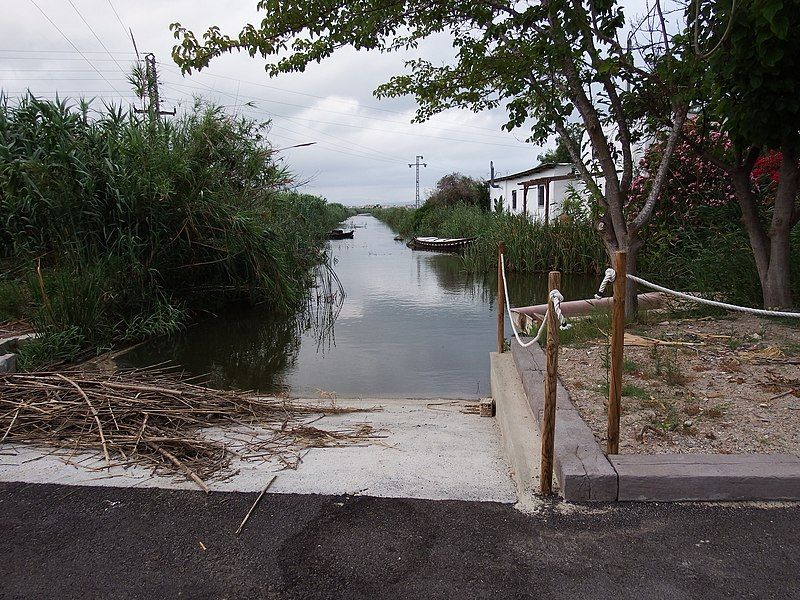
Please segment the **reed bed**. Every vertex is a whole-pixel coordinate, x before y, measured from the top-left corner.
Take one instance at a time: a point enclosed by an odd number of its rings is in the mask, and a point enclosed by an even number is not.
[[[499,242],[505,242],[507,249],[507,264],[510,271],[525,272],[545,272],[556,269],[566,273],[599,274],[604,270],[608,259],[603,243],[588,218],[559,221],[546,225],[532,220],[523,215],[504,213],[488,213],[474,206],[459,205],[448,207],[426,205],[417,210],[397,207],[373,210],[372,214],[403,235],[434,235],[444,237],[477,237],[476,241],[464,255],[464,266],[471,272],[492,272],[496,267],[496,255]]]
[[[19,358],[23,369],[35,368],[57,359],[76,360],[84,349],[99,352],[116,345],[174,332],[193,320],[223,310],[229,303],[242,300],[265,304],[277,312],[291,314],[304,304],[315,267],[329,260],[323,249],[327,232],[352,211],[319,197],[291,190],[293,178],[268,141],[269,124],[230,115],[223,108],[200,103],[171,120],[150,120],[125,109],[108,106],[95,112],[87,103],[53,102],[26,96],[12,101],[0,94],[0,269],[0,321],[23,317],[45,336]]]
[[[278,460],[289,468],[297,467],[300,451],[306,448],[339,446],[372,441],[378,434],[369,424],[361,424],[337,430],[324,430],[313,426],[309,420],[312,415],[326,415],[369,410],[259,396],[247,392],[210,389],[170,369],[155,368],[109,371],[98,368],[0,375],[0,443],[22,443],[52,447],[63,454],[102,453],[106,469],[115,466],[146,465],[161,473],[184,476],[208,492],[207,481],[225,474],[234,455],[246,460]],[[230,437],[216,427],[235,430],[237,437]]]

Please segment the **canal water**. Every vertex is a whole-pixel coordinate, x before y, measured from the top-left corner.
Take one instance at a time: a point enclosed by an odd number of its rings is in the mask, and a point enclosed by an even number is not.
[[[328,391],[342,397],[424,397],[469,398],[489,395],[489,352],[496,350],[496,275],[475,276],[465,273],[459,255],[414,251],[394,239],[394,232],[372,216],[358,215],[347,223],[356,229],[354,239],[329,241],[335,272],[345,293],[343,302],[338,291],[319,288],[317,294],[334,300],[334,309],[323,304],[311,309],[302,319],[275,318],[259,307],[236,310],[193,326],[182,333],[140,347],[126,357],[125,363],[142,366],[168,360],[184,367],[189,374],[206,374],[211,385],[269,392],[285,391],[300,397],[317,397]],[[509,275],[511,306],[536,304],[546,301],[546,275]],[[563,290],[568,298],[590,297],[597,284],[596,278],[565,277]],[[338,309],[338,316],[332,326],[325,314]]]

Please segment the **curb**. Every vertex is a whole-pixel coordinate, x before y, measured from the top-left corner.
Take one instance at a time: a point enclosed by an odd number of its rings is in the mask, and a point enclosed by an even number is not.
[[[617,501],[691,501],[800,500],[800,458],[792,455],[706,454],[614,455],[607,457],[597,442],[592,432],[572,403],[567,391],[559,380],[557,389],[555,437],[555,474],[565,500],[576,502]],[[533,414],[541,431],[544,399],[544,375],[545,355],[537,343],[526,349],[512,343],[511,353]]]
[[[616,501],[618,488],[617,473],[598,445],[592,433],[572,403],[568,393],[559,379],[556,396],[556,415],[554,453],[554,473],[565,500],[577,502]],[[527,349],[512,343],[512,354],[528,400],[541,432],[544,405],[544,373],[545,355],[537,343]]]
[[[760,455],[744,454],[734,455],[712,454],[667,454],[663,455],[616,455],[609,458],[618,475],[618,501],[697,501],[800,500],[800,459],[790,455]]]
[[[39,334],[33,333],[29,333],[0,339],[0,373],[12,373],[16,371],[16,353],[21,346],[26,344],[30,341],[39,337]]]
[[[491,371],[491,391],[496,407],[496,418],[500,431],[504,451],[520,496],[526,499],[531,498],[538,492],[539,478],[539,466],[536,459],[541,455],[541,442],[539,434],[539,426],[532,413],[518,373],[512,357],[508,354],[501,354],[494,352],[490,354]]]

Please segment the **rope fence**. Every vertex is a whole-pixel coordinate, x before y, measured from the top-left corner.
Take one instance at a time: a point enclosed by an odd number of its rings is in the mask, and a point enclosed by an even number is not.
[[[540,493],[548,495],[553,493],[552,483],[554,470],[554,448],[556,409],[556,402],[559,342],[559,331],[570,327],[560,308],[564,298],[558,288],[561,286],[561,272],[551,271],[548,275],[548,302],[542,323],[533,339],[523,342],[517,329],[509,302],[508,287],[505,265],[505,244],[501,242],[498,248],[498,353],[503,354],[505,345],[504,331],[505,315],[509,318],[515,339],[521,347],[526,348],[538,342],[544,331],[548,330],[545,352],[546,365],[544,383],[544,408],[542,413],[541,432]]]
[[[694,302],[733,311],[761,316],[774,317],[800,318],[800,313],[796,312],[761,309],[736,305],[709,299],[664,287],[656,284],[634,275],[630,274],[626,274],[628,279],[656,291]],[[599,299],[609,282],[613,282],[616,278],[616,272],[609,267],[595,297]]]
[[[519,332],[516,327],[508,298],[509,298],[505,265],[504,254],[500,253],[500,258],[502,281],[504,296],[506,300],[505,305],[515,339],[522,347],[526,348],[538,342],[546,328],[549,312],[549,308],[545,313],[542,324],[539,328],[534,338],[527,342],[523,342]],[[555,289],[549,292],[548,299],[552,299],[553,310],[560,324],[560,329],[565,330],[571,328],[561,310],[561,303],[565,300],[559,290]]]
[[[664,287],[627,273],[627,252],[618,250],[613,257],[613,267],[606,269],[594,299],[601,299],[607,287],[613,283],[613,297],[610,304],[612,316],[609,340],[609,382],[607,412],[606,455],[619,454],[621,404],[623,377],[623,361],[625,338],[625,310],[627,281],[631,281],[666,295],[727,310],[768,317],[800,318],[800,312],[783,311],[752,308],[709,299]],[[506,315],[510,321],[514,338],[522,348],[527,348],[540,341],[545,330],[550,329],[545,350],[546,365],[544,381],[544,407],[541,424],[541,452],[540,489],[542,494],[552,493],[552,480],[554,461],[555,410],[558,371],[559,331],[571,327],[562,313],[561,305],[565,298],[557,288],[561,287],[561,273],[554,271],[548,274],[548,302],[542,323],[534,337],[527,342],[523,341],[516,325],[509,300],[505,258],[505,244],[501,242],[498,248],[498,279],[502,281],[502,288],[498,282],[498,353],[503,353],[505,348],[504,325]]]

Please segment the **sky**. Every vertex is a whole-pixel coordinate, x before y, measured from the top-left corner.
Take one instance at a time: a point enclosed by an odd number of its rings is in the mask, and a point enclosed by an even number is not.
[[[269,138],[305,190],[348,205],[413,203],[415,199],[415,169],[408,166],[419,155],[427,166],[420,169],[420,192],[423,200],[441,176],[457,171],[473,177],[488,178],[490,160],[500,176],[534,167],[543,148],[525,143],[526,129],[504,132],[505,112],[501,109],[479,113],[452,109],[423,124],[410,124],[416,106],[413,97],[384,100],[375,99],[372,91],[391,76],[404,71],[404,60],[420,56],[436,62],[447,62],[452,50],[445,36],[429,40],[411,54],[384,54],[344,49],[306,71],[269,78],[264,71],[264,60],[243,54],[227,55],[212,61],[208,69],[183,77],[169,55],[175,41],[168,26],[177,21],[199,35],[211,25],[219,25],[222,31],[235,36],[246,22],[256,23],[264,16],[255,10],[256,0],[137,0],[18,0],[12,4],[8,0],[0,26],[0,88],[12,98],[29,90],[42,97],[92,98],[130,105],[137,101],[125,77],[136,58],[127,30],[132,30],[140,54],[154,52],[159,63],[162,109],[187,108],[196,94],[224,106],[229,111],[272,122]],[[298,148],[286,147],[309,142],[316,144]]]
[[[475,177],[489,178],[489,161],[494,161],[498,175],[532,168],[543,148],[524,143],[525,129],[510,133],[500,130],[505,121],[503,110],[479,113],[453,109],[424,124],[410,124],[416,106],[413,97],[378,101],[372,91],[390,77],[403,71],[403,60],[417,56],[445,62],[450,54],[449,43],[443,37],[426,43],[412,55],[390,55],[342,50],[326,61],[310,66],[305,72],[269,78],[264,71],[264,60],[240,54],[220,57],[202,72],[183,77],[169,56],[174,40],[168,26],[176,21],[200,34],[210,25],[218,25],[225,31],[235,35],[245,22],[259,22],[255,0],[184,0],[123,2],[119,0],[19,0],[6,6],[0,26],[0,89],[13,97],[30,90],[42,97],[95,98],[131,105],[137,101],[125,77],[136,56],[126,30],[132,30],[139,51],[155,53],[159,66],[163,109],[189,107],[195,94],[225,106],[230,111],[273,122],[269,138],[277,149],[313,141],[315,145],[281,150],[280,155],[307,191],[347,205],[413,203],[415,199],[415,169],[408,166],[420,154],[427,165],[419,170],[422,200],[441,176],[456,171]]]

